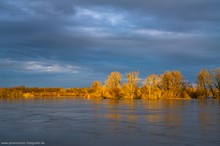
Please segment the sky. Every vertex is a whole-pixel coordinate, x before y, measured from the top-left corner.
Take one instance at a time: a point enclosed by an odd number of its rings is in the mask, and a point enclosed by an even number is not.
[[[128,72],[135,71],[139,71],[141,79],[145,79],[149,74],[161,74],[167,70],[180,70],[187,81],[194,82],[198,74],[202,68],[213,69],[220,67],[220,0],[61,0],[0,0],[0,87],[9,87],[22,85],[29,87],[83,87],[90,86],[94,80],[100,80],[104,82],[111,71],[120,71],[125,77]]]

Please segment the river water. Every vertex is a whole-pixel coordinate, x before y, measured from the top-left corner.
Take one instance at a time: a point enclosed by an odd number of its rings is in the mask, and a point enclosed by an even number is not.
[[[17,145],[21,142],[26,145],[31,145],[26,142],[40,142],[35,144],[47,146],[169,146],[173,145],[182,146],[220,146],[220,100],[138,100],[88,100],[81,98],[71,99],[67,99],[29,100],[19,100],[15,101],[3,100],[0,101],[0,145],[10,145]]]

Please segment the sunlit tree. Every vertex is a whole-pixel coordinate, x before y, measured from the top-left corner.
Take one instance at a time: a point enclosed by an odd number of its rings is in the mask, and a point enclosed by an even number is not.
[[[104,89],[102,85],[101,81],[95,81],[92,83],[91,90],[90,89],[89,93],[86,93],[86,97],[89,98],[103,98],[103,91],[104,93],[103,89]]]
[[[197,78],[197,85],[198,91],[197,91],[200,99],[201,98],[207,98],[209,95],[209,89],[211,85],[209,84],[212,84],[212,80],[209,72],[207,69],[202,69],[199,74]]]
[[[219,98],[220,98],[220,68],[215,69],[212,73],[213,85],[215,89],[214,89],[216,94],[214,95]]]
[[[97,80],[99,81],[94,81],[92,84],[92,90],[96,91],[100,89],[102,86],[102,85],[101,81]]]
[[[147,91],[148,97],[149,98],[160,98],[160,94],[161,92],[159,88],[160,81],[160,77],[158,75],[154,74],[151,75],[150,75],[145,79],[144,83],[145,91],[142,91],[146,93]]]
[[[105,85],[106,91],[105,96],[108,98],[120,98],[121,83],[122,81],[122,74],[118,72],[113,72],[107,77],[109,78],[105,81]]]
[[[139,89],[138,84],[139,80],[140,80],[138,76],[140,74],[137,72],[130,72],[132,73],[128,73],[127,76],[127,82],[123,84],[123,86],[122,93],[125,98],[131,98],[129,99],[138,98],[140,90],[139,92]]]
[[[166,71],[163,75],[162,73],[161,80],[161,86],[160,84],[162,91],[163,89],[163,95],[167,97],[168,98],[172,97],[176,97],[180,98],[183,91],[184,78],[180,71]]]
[[[116,98],[114,99],[123,98],[130,98],[128,99],[141,98],[157,99],[168,98],[205,98],[209,97],[220,98],[220,68],[216,68],[218,69],[212,70],[202,69],[198,75],[196,85],[185,81],[183,76],[180,71],[167,71],[161,75],[152,74],[146,78],[143,82],[143,86],[139,87],[140,80],[138,72],[131,72],[126,75],[126,81],[122,84],[122,74],[118,72],[112,72],[108,77],[103,86],[101,81],[94,81],[90,87],[86,88],[67,88],[69,89],[61,88],[39,88],[37,87],[29,88],[22,86],[15,87],[9,88],[0,88],[0,98],[36,98],[59,97],[59,98],[66,97],[77,97],[81,96],[88,98]]]

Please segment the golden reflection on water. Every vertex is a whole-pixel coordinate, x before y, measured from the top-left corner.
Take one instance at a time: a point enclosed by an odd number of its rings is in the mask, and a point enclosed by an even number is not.
[[[146,119],[148,123],[154,123],[162,121],[162,119],[161,115],[157,114],[153,114],[145,116]]]
[[[179,100],[133,100],[125,99],[121,100],[97,99],[88,100],[79,98],[62,98],[40,99],[23,99],[11,98],[6,101],[11,102],[27,101],[30,102],[41,101],[41,103],[47,103],[59,101],[66,102],[66,100],[72,100],[72,102],[76,102],[73,100],[79,100],[83,103],[92,104],[93,111],[94,115],[97,120],[100,118],[105,118],[117,121],[123,120],[129,122],[138,122],[140,119],[147,123],[153,124],[154,123],[167,123],[171,125],[175,125],[177,126],[183,124],[184,120],[187,120],[188,117],[185,117],[182,112],[177,112],[186,105],[186,107],[191,103],[195,102],[197,103],[195,108],[200,111],[197,116],[200,122],[199,124],[202,125],[204,130],[209,129],[207,127],[212,120],[218,120],[220,123],[220,117],[212,117],[209,112],[204,111],[203,108],[206,107],[211,106],[212,104],[216,105],[219,110],[220,108],[220,100],[197,100],[193,101]],[[0,99],[0,103],[6,100],[5,99]]]
[[[123,116],[121,114],[114,112],[116,113],[109,113],[105,116],[109,119],[118,120]]]
[[[144,101],[143,102],[143,107],[146,109],[162,109],[163,107],[162,100],[146,100]]]
[[[127,105],[130,109],[134,109],[137,108],[138,104],[138,101],[140,100],[134,100],[130,99],[130,101],[128,98],[127,100],[123,100],[123,103]]]
[[[145,109],[150,112],[149,114],[145,115],[146,122],[151,123],[161,122],[161,123],[165,122],[166,123],[170,123],[175,125],[179,125],[182,123],[183,119],[182,115],[175,113],[176,112],[170,109],[177,109],[185,104],[186,104],[184,101],[184,104],[180,101],[174,100],[148,100],[143,102],[145,103],[143,104]]]
[[[184,116],[176,112],[174,109],[179,110],[177,109],[189,103],[175,100],[95,100],[91,102],[95,105],[96,110],[98,110],[95,114],[96,117],[99,118],[98,113],[105,108],[106,112],[104,119],[105,118],[112,120],[119,121],[123,120],[129,122],[137,122],[141,119],[144,119],[146,123],[151,123],[151,124],[159,122],[162,123],[168,123],[168,124],[177,126],[182,124],[184,119],[183,120]],[[104,115],[101,112],[102,116]]]
[[[131,122],[137,122],[139,117],[138,115],[128,115],[127,118],[128,121]]]
[[[109,107],[114,108],[118,106],[119,106],[120,100],[112,99],[113,100],[109,100],[108,103]]]
[[[184,128],[189,131],[193,128],[202,137],[207,137],[211,134],[210,129],[212,130],[213,123],[218,125],[220,122],[219,109],[220,111],[220,100],[193,100],[189,101],[181,100],[124,100],[94,99],[88,100],[81,98],[66,98],[60,99],[61,98],[53,100],[47,99],[24,99],[26,100],[13,99],[7,100],[11,106],[11,102],[18,102],[18,101],[34,103],[35,102],[40,105],[43,104],[48,104],[48,106],[44,106],[46,109],[51,107],[51,103],[57,103],[52,105],[54,110],[60,110],[67,105],[67,110],[70,110],[73,117],[77,114],[78,110],[81,113],[80,116],[89,116],[84,118],[90,118],[92,115],[92,119],[88,120],[93,122],[97,125],[103,126],[107,129],[109,133],[120,133],[126,132],[134,134],[145,131],[146,132],[153,133],[157,130],[159,134],[162,133],[170,133],[178,138],[182,136],[184,132]],[[71,106],[76,109],[76,113],[72,112]],[[0,99],[0,103],[5,100]],[[57,109],[55,108],[57,105]]]
[[[116,121],[121,119],[122,118],[122,114],[119,114],[121,113],[117,110],[120,110],[117,108],[120,108],[120,101],[118,100],[116,100],[112,99],[114,100],[110,100],[106,103],[106,107],[108,107],[106,115],[106,118],[113,120],[117,120]]]

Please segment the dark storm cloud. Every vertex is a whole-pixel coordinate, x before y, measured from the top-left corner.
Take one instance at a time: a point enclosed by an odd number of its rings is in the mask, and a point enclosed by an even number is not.
[[[204,67],[211,68],[219,67],[220,53],[220,14],[220,1],[216,0],[209,1],[205,0],[118,0],[105,1],[101,0],[37,0],[31,1],[29,0],[9,1],[0,1],[0,44],[1,72],[0,79],[2,82],[1,86],[10,86],[14,84],[21,84],[25,76],[29,75],[28,83],[23,83],[31,86],[38,85],[43,86],[43,84],[34,83],[35,81],[47,78],[48,82],[44,86],[55,84],[65,86],[89,85],[92,80],[100,79],[103,81],[105,76],[111,71],[118,70],[124,73],[134,70],[139,70],[143,77],[151,73],[161,73],[168,69],[179,69],[184,72],[189,79],[194,79],[192,75],[198,73],[200,69]],[[10,83],[6,83],[8,78],[10,78]],[[73,76],[73,80],[67,80]],[[75,82],[71,84],[76,78]]]

